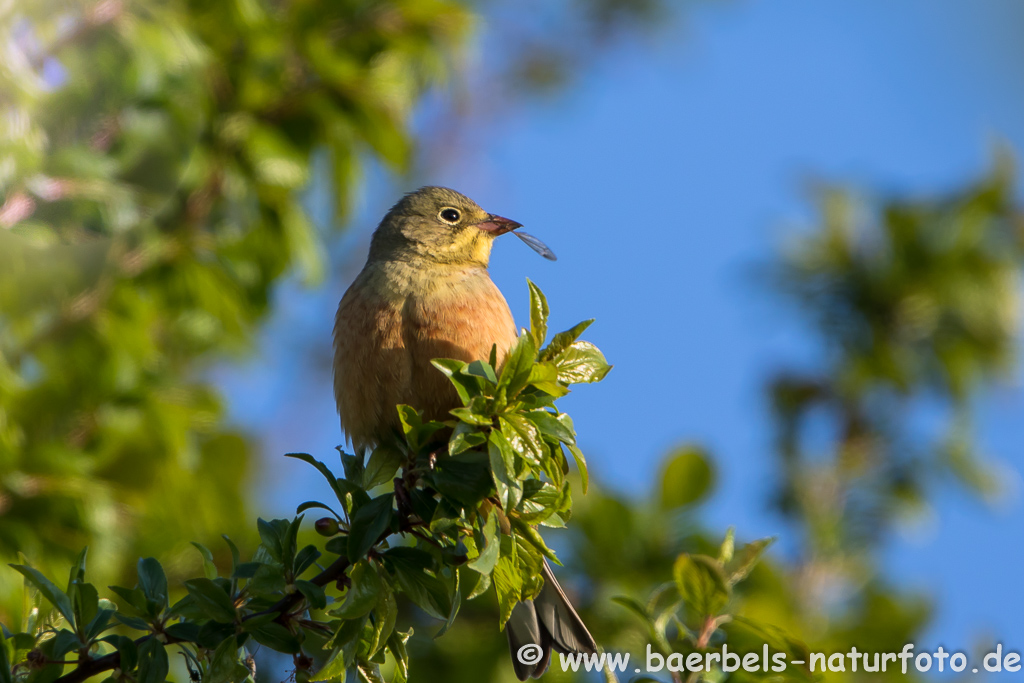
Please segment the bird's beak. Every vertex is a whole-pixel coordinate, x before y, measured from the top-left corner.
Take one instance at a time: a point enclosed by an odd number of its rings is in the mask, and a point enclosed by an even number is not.
[[[483,231],[491,233],[496,236],[501,235],[523,226],[520,223],[494,214],[489,214],[486,220],[477,224],[476,227]]]

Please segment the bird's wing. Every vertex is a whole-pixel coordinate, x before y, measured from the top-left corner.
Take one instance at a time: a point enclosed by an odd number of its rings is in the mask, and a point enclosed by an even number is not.
[[[393,429],[399,427],[395,405],[407,402],[411,373],[409,357],[403,345],[400,310],[375,293],[360,277],[340,301],[334,328],[334,389],[342,427],[356,448],[375,445]]]

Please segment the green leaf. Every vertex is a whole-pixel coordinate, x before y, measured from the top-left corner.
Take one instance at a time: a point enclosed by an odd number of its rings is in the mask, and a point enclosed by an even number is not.
[[[375,448],[371,455],[364,474],[364,486],[368,490],[374,487],[391,481],[405,460],[404,455],[392,446],[383,444]]]
[[[390,570],[394,573],[399,585],[412,602],[437,619],[446,620],[452,611],[452,601],[450,589],[436,574],[432,557],[427,553],[419,549],[406,547],[397,547],[387,550],[382,556]]]
[[[117,621],[132,629],[144,631],[149,629],[149,625],[144,619],[133,616],[129,616],[116,612],[112,615]]]
[[[24,576],[27,582],[39,591],[47,601],[53,605],[70,625],[75,626],[73,606],[67,595],[37,570],[27,565],[12,565],[13,568]]]
[[[47,643],[50,651],[49,654],[54,659],[63,659],[67,653],[78,649],[82,646],[82,642],[76,633],[66,629],[61,629],[52,640]]]
[[[321,669],[310,676],[310,681],[326,681],[335,679],[346,680],[346,661],[344,655],[343,646],[339,645],[334,648],[330,656]]]
[[[208,670],[201,683],[241,683],[249,674],[248,669],[239,661],[237,644],[234,637],[228,637],[218,644],[213,654]]]
[[[116,648],[119,655],[119,667],[124,671],[130,672],[134,670],[138,664],[139,658],[139,651],[138,647],[132,639],[121,635],[115,635],[104,639]]]
[[[515,557],[523,583],[521,599],[534,599],[543,587],[542,567],[545,556],[530,543],[524,540],[518,533],[510,538],[515,548]]]
[[[379,665],[376,663],[366,663],[361,661],[356,664],[356,669],[357,679],[363,683],[386,683],[381,674]]]
[[[350,482],[337,479],[333,473],[320,461],[305,453],[289,453],[284,457],[288,457],[301,460],[314,466],[328,482],[340,502],[344,505],[346,498],[350,495],[355,503],[359,505],[368,500],[368,495],[361,489]]]
[[[542,434],[560,442],[572,444],[576,442],[576,437],[574,431],[571,426],[571,421],[567,422],[558,418],[567,416],[557,416],[545,410],[536,410],[525,413],[525,417],[536,425]]]
[[[491,574],[481,574],[473,572],[470,579],[472,588],[467,596],[466,600],[472,600],[484,594],[491,586]],[[472,577],[476,577],[476,582],[472,584]]]
[[[327,599],[323,588],[307,580],[295,580],[295,588],[302,593],[313,609],[324,609],[327,604]]]
[[[204,623],[201,627],[197,636],[196,643],[202,647],[213,650],[217,648],[224,640],[229,639],[235,644],[236,629],[236,625],[211,620]]]
[[[471,425],[461,421],[457,423],[449,442],[449,455],[455,455],[480,446],[486,443],[487,439],[486,435]]]
[[[114,604],[107,600],[100,600],[101,607],[85,627],[84,640],[89,643],[94,640],[104,631],[110,627],[110,620],[116,612],[116,608]]]
[[[566,444],[566,445],[573,457],[581,476],[582,490],[585,495],[588,491],[589,479],[588,470],[584,455],[576,444]]]
[[[296,516],[311,509],[321,509],[330,512],[335,518],[340,519],[340,517],[332,508],[325,504],[318,501],[305,501],[296,508]]]
[[[498,459],[502,464],[501,471],[505,472],[509,478],[514,478],[516,470],[516,452],[506,436],[500,431],[496,430],[492,430],[488,437],[488,442],[489,450],[495,453]]]
[[[258,518],[258,529],[262,542],[261,547],[274,561],[287,567],[291,567],[296,549],[296,540],[300,517],[294,520],[276,519],[268,521]]]
[[[327,552],[333,553],[339,555],[347,555],[348,551],[348,539],[347,535],[340,535],[330,539],[326,542],[324,547]]]
[[[503,630],[514,607],[520,600],[523,585],[523,581],[515,555],[511,548],[511,540],[506,536],[502,537],[502,550],[508,548],[508,552],[503,552],[496,564],[492,576],[492,583],[495,587],[499,608],[499,628]]]
[[[75,615],[75,621],[79,632],[83,637],[87,626],[91,625],[99,610],[99,599],[97,590],[90,583],[74,583],[75,589],[73,593],[73,607]]]
[[[527,542],[537,550],[553,562],[558,565],[562,564],[552,550],[546,546],[546,544],[536,528],[531,525],[524,522],[517,517],[510,517],[509,520],[517,536]]]
[[[712,492],[715,476],[706,454],[702,449],[692,446],[685,446],[678,449],[670,456],[661,478],[661,493],[660,500],[662,508],[667,510],[694,504],[706,498]]]
[[[253,578],[259,569],[265,565],[259,562],[245,562],[237,564],[231,578],[240,579]]]
[[[5,636],[2,630],[0,630],[0,683],[15,683],[11,671],[11,663],[13,656],[9,655],[8,649],[9,645]]]
[[[379,538],[390,525],[394,496],[393,492],[378,497],[365,504],[356,511],[352,518],[348,542],[348,559],[354,562],[365,556],[368,550],[376,544]]]
[[[360,450],[359,455],[348,454],[340,447],[335,447],[338,451],[343,465],[345,480],[355,486],[361,488],[370,488],[365,486],[363,477],[365,469],[364,462],[364,451]]]
[[[272,599],[286,590],[286,580],[283,574],[283,568],[276,564],[260,564],[248,584],[247,589],[254,594],[260,597]]]
[[[463,422],[476,426],[490,426],[494,420],[490,415],[485,415],[474,412],[471,408],[454,408],[448,412]]]
[[[195,600],[197,605],[206,616],[217,621],[232,623],[236,618],[236,610],[231,598],[224,590],[210,579],[200,578],[185,581],[185,586],[189,593]]]
[[[530,296],[530,333],[533,338],[534,345],[536,349],[542,348],[547,335],[547,321],[549,314],[549,307],[545,296],[538,286],[528,279],[528,284]]]
[[[525,522],[531,524],[537,524],[542,523],[546,526],[564,526],[562,515],[568,516],[571,509],[571,501],[568,486],[564,485],[560,488],[548,483],[533,479],[529,479],[524,482],[523,491],[523,499],[516,510],[520,518]]]
[[[381,581],[381,590],[374,611],[373,633],[369,643],[369,656],[373,656],[384,646],[394,630],[398,614],[398,607],[393,590],[387,581]]]
[[[497,430],[492,430],[489,436],[488,453],[492,476],[503,509],[514,509],[522,498],[522,487],[516,476],[516,461],[517,457],[508,439]]]
[[[146,558],[138,560],[137,571],[139,579],[139,585],[147,599],[166,607],[168,603],[168,588],[166,576],[160,563],[154,558]]]
[[[451,606],[446,621],[434,637],[439,638],[447,632],[453,623],[459,611],[461,604],[460,575],[457,568],[450,569],[453,582],[448,591],[448,595],[451,602]]]
[[[439,458],[430,477],[435,489],[443,495],[469,506],[475,506],[492,491],[492,479],[488,455],[477,451],[470,451],[455,455]]]
[[[265,520],[259,517],[257,524],[262,545],[273,559],[278,563],[285,564],[286,547],[289,522],[283,519]]]
[[[574,342],[558,356],[556,363],[559,381],[566,384],[598,382],[606,376],[612,366],[608,364],[600,350],[590,342],[582,341]]]
[[[364,558],[356,563],[348,574],[352,585],[347,589],[344,601],[336,607],[332,607],[331,613],[342,619],[350,619],[363,616],[369,613],[377,603],[382,589],[380,577],[377,570]]]
[[[323,649],[333,648],[332,654],[322,669],[311,680],[324,680],[336,678],[344,679],[345,670],[353,666],[356,662],[356,654],[365,634],[368,617],[364,616],[355,619],[332,623],[336,628],[335,635]]]
[[[464,405],[469,403],[471,396],[470,391],[474,389],[473,384],[466,380],[462,372],[467,365],[465,362],[453,359],[432,359],[431,364],[447,376],[455,388],[461,400]]]
[[[445,427],[442,423],[434,421],[423,422],[420,413],[410,406],[402,404],[396,407],[406,440],[414,452],[420,452],[428,443],[432,434]]]
[[[540,466],[544,453],[539,430],[533,422],[515,414],[509,414],[499,417],[500,432],[507,440],[515,453],[534,466]]]
[[[492,512],[476,534],[479,553],[477,557],[467,562],[467,566],[480,574],[489,575],[494,568],[500,553],[500,542],[497,518],[497,513]]]
[[[462,374],[480,378],[485,380],[492,385],[496,385],[498,380],[494,370],[490,364],[480,360],[476,360],[466,365],[460,372]]]
[[[67,595],[74,603],[74,591],[77,584],[84,582],[84,579],[88,547],[84,547],[80,552],[72,566],[69,575],[69,580],[67,586]]]
[[[300,576],[319,559],[321,555],[320,551],[313,545],[307,545],[302,550],[297,553],[293,566],[293,573],[296,577]]]
[[[530,335],[526,334],[520,336],[506,355],[497,387],[505,389],[505,394],[510,401],[528,384],[536,355],[536,348]]]
[[[428,492],[420,488],[416,488],[409,492],[413,511],[418,516],[424,520],[432,519],[437,508],[438,502],[433,491]]]
[[[271,622],[262,625],[250,632],[253,638],[259,643],[277,652],[289,654],[298,654],[302,648],[298,637],[281,624],[275,622]]]
[[[205,578],[212,579],[217,577],[218,573],[217,569],[214,563],[212,554],[208,548],[196,542],[192,542],[192,544],[200,553],[203,559]]]
[[[240,553],[235,543],[226,535],[222,535],[223,539],[228,546],[232,557],[232,575],[234,574],[235,568],[240,564]]]
[[[756,565],[767,548],[775,541],[775,537],[768,537],[746,544],[739,549],[731,560],[727,562],[724,568],[728,584],[733,585],[745,579]]]
[[[674,564],[673,573],[677,588],[688,609],[701,622],[708,618],[716,616],[729,600],[730,592],[720,566],[711,558],[701,555],[680,554]]]
[[[591,319],[579,323],[568,330],[556,334],[549,345],[540,352],[539,357],[539,361],[548,361],[557,359],[572,343],[576,341],[579,337],[595,320]]]
[[[96,610],[95,614],[85,626],[85,631],[83,640],[88,643],[98,638],[101,633],[110,627],[111,619],[117,610],[104,607],[104,608]],[[106,604],[113,605],[110,601],[105,601]]]
[[[164,629],[168,636],[189,642],[196,642],[199,636],[199,632],[200,628],[198,624],[188,621],[184,621],[167,625]]]
[[[552,400],[567,395],[571,391],[558,381],[558,368],[553,362],[537,362],[531,369],[528,384],[540,390],[551,397]],[[524,400],[524,395],[520,394],[519,400]]]
[[[387,647],[395,660],[396,678],[392,683],[405,683],[408,679],[409,668],[408,655],[406,647],[406,643],[413,633],[411,628],[406,632],[395,631],[388,639]]]
[[[143,642],[139,649],[139,659],[137,683],[164,683],[167,677],[169,669],[168,657],[164,645],[155,638],[149,638]]]

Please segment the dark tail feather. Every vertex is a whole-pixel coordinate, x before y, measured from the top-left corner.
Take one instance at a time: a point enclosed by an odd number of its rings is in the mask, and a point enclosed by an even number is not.
[[[557,652],[596,654],[597,646],[592,636],[571,604],[555,578],[545,560],[542,567],[545,584],[535,600],[521,602],[514,607],[506,626],[514,670],[521,682],[530,677],[538,678],[548,668],[552,648]],[[531,645],[537,646],[523,651],[520,657],[522,647]]]

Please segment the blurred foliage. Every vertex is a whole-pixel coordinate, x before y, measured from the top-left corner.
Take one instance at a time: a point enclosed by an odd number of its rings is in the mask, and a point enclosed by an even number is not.
[[[778,498],[780,509],[805,530],[803,590],[808,604],[824,611],[841,596],[860,589],[875,571],[869,554],[897,523],[918,514],[926,503],[928,485],[940,477],[954,478],[986,497],[999,495],[999,479],[978,452],[971,436],[972,399],[981,387],[1012,369],[1019,346],[1020,269],[1024,259],[1024,217],[1014,199],[1014,174],[1004,158],[988,177],[955,194],[933,201],[892,200],[879,206],[856,199],[853,193],[830,189],[822,194],[822,228],[797,242],[781,270],[781,283],[820,330],[826,351],[822,368],[786,372],[775,379],[770,389],[778,432],[777,450],[784,473]],[[924,409],[940,415],[945,426],[936,434],[920,416]]]
[[[484,0],[478,3],[505,44],[506,49],[497,54],[487,73],[491,85],[512,96],[525,93],[548,94],[559,92],[616,41],[636,35],[649,36],[657,29],[671,23],[679,9],[664,0],[565,0],[558,2],[535,0],[511,2],[499,0]]]
[[[469,28],[470,14],[456,2],[162,2],[147,0],[45,0],[0,8],[0,107],[0,354],[0,558],[11,560],[24,551],[47,573],[68,562],[85,543],[93,547],[91,574],[105,579],[131,565],[125,559],[159,553],[171,562],[172,574],[195,562],[186,552],[188,539],[210,540],[219,532],[243,533],[246,483],[253,449],[244,436],[222,426],[220,400],[201,373],[213,359],[244,348],[269,305],[273,285],[294,270],[314,282],[322,272],[320,237],[299,202],[315,155],[328,161],[339,222],[352,198],[362,157],[380,160],[399,172],[408,166],[412,145],[407,126],[412,106],[426,87],[446,77]],[[0,606],[12,607],[12,583],[3,581]]]
[[[100,598],[95,585],[86,581],[86,551],[73,562],[65,591],[29,564],[12,565],[24,578],[31,605],[21,629],[4,626],[0,635],[0,683],[77,683],[109,671],[108,682],[162,683],[169,676],[169,645],[183,656],[190,676],[205,683],[251,682],[256,677],[251,650],[258,646],[293,657],[295,681],[355,679],[382,683],[381,665],[387,665],[392,682],[403,683],[410,677],[406,644],[412,632],[397,630],[397,593],[443,624],[437,636],[452,626],[462,603],[494,588],[502,628],[517,602],[534,598],[541,589],[544,558],[559,562],[535,526],[563,527],[572,511],[568,456],[572,456],[585,483],[587,469],[571,419],[553,406],[573,384],[599,382],[611,369],[596,346],[578,339],[590,321],[553,336],[546,346],[548,305],[541,291],[530,282],[531,325],[497,368],[494,347],[489,362],[437,359],[433,364],[448,376],[464,402],[446,422],[425,421],[411,406],[397,406],[404,434],[376,447],[370,455],[342,453],[343,478],[307,453],[289,456],[312,464],[328,482],[337,500],[303,502],[292,520],[257,521],[261,545],[245,563],[236,545],[225,536],[231,555],[231,570],[221,577],[210,550],[195,542],[205,576],[183,582],[187,593],[178,600],[160,562],[153,557],[139,560],[135,587],[111,586],[120,603]],[[322,548],[298,541],[303,511],[324,509],[331,514],[316,521],[315,531],[329,539]],[[325,567],[317,563],[324,554],[334,559]]]

